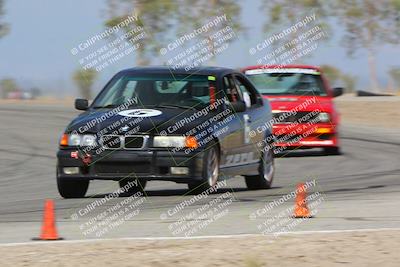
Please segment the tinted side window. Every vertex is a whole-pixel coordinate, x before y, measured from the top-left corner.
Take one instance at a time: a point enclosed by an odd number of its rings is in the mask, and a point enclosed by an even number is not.
[[[233,79],[231,75],[228,75],[224,77],[224,91],[227,97],[230,102],[235,102],[239,100],[242,100],[239,90]]]
[[[257,95],[247,82],[242,78],[244,77],[237,76],[236,75],[234,79],[242,94],[243,95],[247,94],[250,97],[251,105],[253,105],[257,104]]]

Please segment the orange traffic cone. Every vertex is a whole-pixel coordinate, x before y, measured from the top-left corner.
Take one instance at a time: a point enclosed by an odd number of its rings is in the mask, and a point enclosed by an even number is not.
[[[306,199],[306,194],[307,196],[305,185],[304,183],[299,183],[297,186],[297,193],[295,203],[294,218],[311,218],[310,212],[307,206]]]
[[[35,238],[32,240],[60,240],[63,238],[58,237],[58,236],[55,224],[55,219],[54,204],[53,200],[46,200],[45,202],[43,220],[41,232],[41,234],[39,238]]]

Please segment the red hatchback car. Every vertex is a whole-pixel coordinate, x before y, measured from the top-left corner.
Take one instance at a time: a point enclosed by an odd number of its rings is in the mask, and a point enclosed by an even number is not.
[[[327,81],[318,67],[302,65],[272,65],[268,66],[262,65],[260,66],[251,66],[243,69],[243,71],[256,87],[263,97],[269,100],[271,105],[274,117],[273,122],[273,132],[276,139],[275,145],[277,152],[288,149],[323,148],[326,154],[334,155],[340,154],[340,150],[338,134],[339,116],[333,102],[333,98],[343,93],[343,88],[337,88],[331,89]]]

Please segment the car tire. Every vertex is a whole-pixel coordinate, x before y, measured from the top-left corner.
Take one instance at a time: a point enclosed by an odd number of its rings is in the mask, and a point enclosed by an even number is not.
[[[87,191],[89,184],[89,180],[73,180],[73,178],[69,179],[57,177],[57,185],[59,193],[62,197],[66,199],[71,198],[83,198],[85,195]]]
[[[136,180],[137,182],[137,184],[133,186],[130,186],[127,191],[123,192],[128,195],[132,195],[138,192],[144,192],[147,182],[146,180],[138,179],[129,179],[125,178],[119,181],[119,183],[120,189],[126,186],[130,182],[135,183]]]
[[[249,190],[266,189],[267,189],[271,188],[274,176],[275,169],[274,162],[274,153],[272,149],[267,149],[267,151],[263,152],[260,159],[260,163],[258,171],[260,173],[257,175],[249,176],[245,176],[245,181],[246,185]]]
[[[194,182],[188,183],[188,187],[191,192],[196,193],[200,193],[204,191],[209,189],[217,184],[218,180],[220,163],[220,159],[219,150],[215,142],[212,142],[203,154],[203,163],[202,180]]]
[[[327,155],[341,155],[341,152],[339,147],[327,147],[325,148],[324,149],[324,153]]]

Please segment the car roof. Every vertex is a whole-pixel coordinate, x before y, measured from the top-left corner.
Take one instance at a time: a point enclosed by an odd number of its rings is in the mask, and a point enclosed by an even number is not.
[[[312,69],[317,71],[320,72],[321,70],[319,67],[310,65],[303,65],[290,64],[286,65],[259,65],[249,66],[241,69],[242,73],[243,72],[247,70],[262,69],[269,69],[273,68],[280,69],[278,68],[287,69],[293,68],[308,69]]]
[[[191,68],[189,70],[185,70],[185,68],[175,68],[175,70],[173,66],[148,66],[144,67],[136,67],[123,70],[119,73],[124,74],[137,74],[141,75],[156,74],[173,74],[196,75],[207,75],[222,76],[231,73],[238,73],[238,71],[233,69],[221,67],[208,66],[204,66]]]

